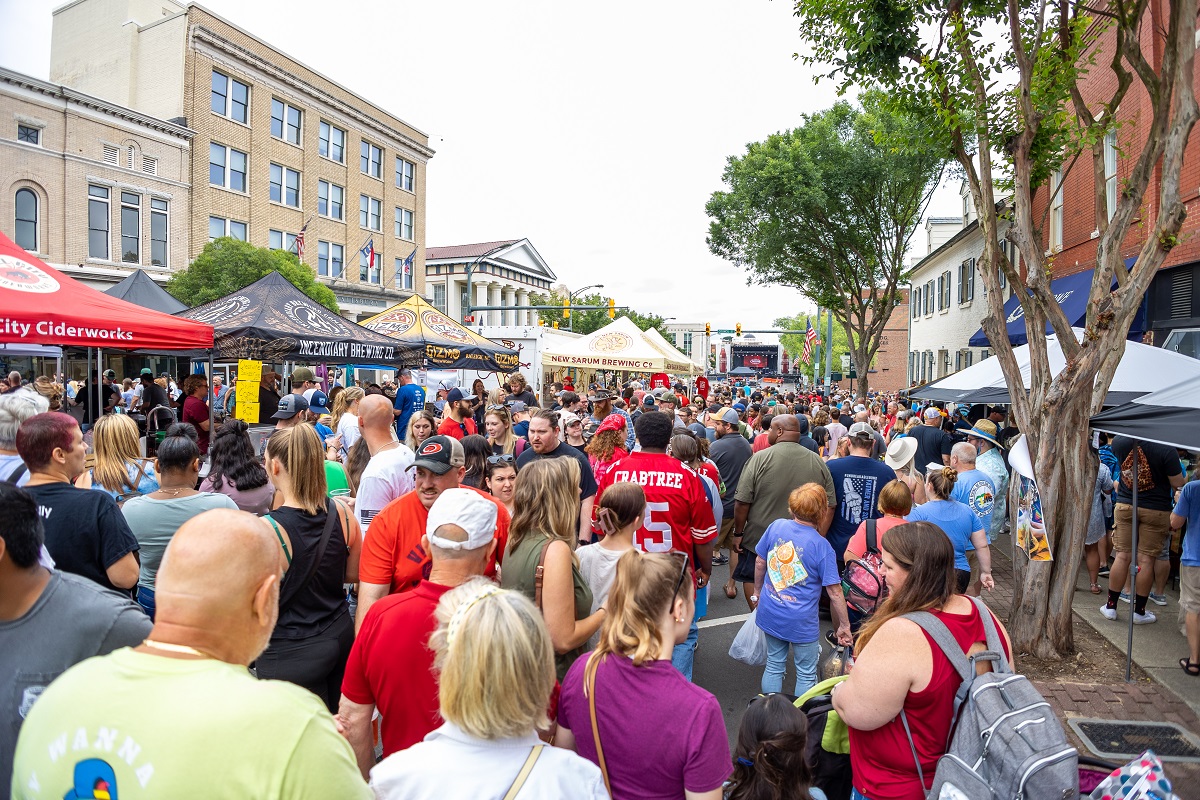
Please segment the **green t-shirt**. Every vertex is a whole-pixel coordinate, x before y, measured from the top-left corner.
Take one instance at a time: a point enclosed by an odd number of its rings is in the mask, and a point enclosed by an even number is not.
[[[348,494],[349,490],[349,482],[343,465],[335,461],[324,460],[328,496],[333,497],[337,491],[340,494]]]
[[[218,493],[202,492],[196,495],[167,499],[156,499],[146,496],[132,498],[125,502],[121,510],[141,549],[139,553],[140,567],[138,584],[149,589],[154,589],[156,574],[167,546],[175,533],[182,525],[193,517],[208,510],[222,508],[237,510],[237,505],[228,496]]]
[[[91,797],[104,781],[109,796],[123,800],[217,796],[228,799],[371,798],[371,791],[361,777],[349,744],[337,733],[330,714],[314,694],[290,683],[257,680],[243,667],[214,660],[182,660],[126,650],[82,661],[50,685],[30,709],[18,739],[11,786],[13,799]]]
[[[742,470],[734,500],[751,505],[743,534],[742,547],[752,552],[766,529],[775,520],[792,518],[788,503],[789,494],[796,488],[807,483],[818,483],[826,489],[829,507],[838,506],[832,475],[821,458],[797,442],[781,442],[752,455]]]

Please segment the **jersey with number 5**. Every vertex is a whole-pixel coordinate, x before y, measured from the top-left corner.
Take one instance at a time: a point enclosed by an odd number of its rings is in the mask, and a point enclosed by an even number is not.
[[[668,552],[673,549],[694,558],[693,545],[706,543],[715,538],[717,532],[713,513],[702,484],[695,471],[675,458],[664,454],[635,452],[613,464],[603,478],[597,491],[595,509],[599,508],[603,492],[615,482],[632,482],[642,486],[648,502],[643,526],[634,535],[634,546],[644,552]]]

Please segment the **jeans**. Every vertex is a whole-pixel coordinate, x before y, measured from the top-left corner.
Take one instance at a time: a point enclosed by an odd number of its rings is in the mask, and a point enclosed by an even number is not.
[[[820,641],[805,643],[790,643],[764,632],[767,644],[767,662],[762,679],[761,686],[763,694],[782,693],[783,678],[785,673],[788,650],[792,648],[796,674],[795,696],[800,696],[817,683],[817,669],[820,652]]]
[[[694,655],[698,639],[698,624],[693,618],[686,641],[674,646],[672,654],[672,664],[688,681],[692,680],[694,661]]]
[[[856,789],[852,789],[850,800],[871,800],[862,794]]]
[[[156,609],[155,598],[155,591],[139,584],[136,589],[136,599],[138,604],[150,618],[153,623]]]

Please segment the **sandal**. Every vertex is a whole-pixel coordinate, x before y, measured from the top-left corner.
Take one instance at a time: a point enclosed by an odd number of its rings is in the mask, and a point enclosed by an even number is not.
[[[1200,676],[1200,662],[1192,662],[1186,657],[1179,660],[1180,667],[1189,675],[1195,677]]]
[[[1090,583],[1090,590],[1092,594],[1100,594],[1102,590],[1100,584],[1096,583]]]

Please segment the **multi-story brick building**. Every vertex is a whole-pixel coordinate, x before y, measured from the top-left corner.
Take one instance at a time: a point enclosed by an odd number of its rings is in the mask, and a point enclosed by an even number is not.
[[[54,10],[51,56],[51,79],[195,130],[187,174],[193,189],[188,256],[193,259],[211,238],[228,235],[260,245],[289,250],[306,223],[303,260],[333,289],[345,315],[357,319],[375,313],[414,292],[424,292],[425,166],[433,154],[426,134],[203,7],[174,0],[74,0]]]
[[[140,267],[159,280],[188,262],[192,130],[71,89],[0,68],[0,161],[5,165],[0,180],[0,229],[20,246],[68,274],[98,288],[107,288]]]
[[[899,301],[893,308],[884,327],[879,348],[869,371],[869,386],[872,391],[889,392],[899,391],[907,386],[907,375],[906,362],[909,338],[908,322],[909,312],[909,290],[901,288]]]
[[[538,313],[529,308],[535,295],[548,296],[557,277],[528,239],[519,239],[428,248],[425,258],[424,280],[431,303],[453,319],[466,321],[467,315],[475,318],[469,321],[479,325],[537,325]],[[504,310],[478,311],[468,315],[467,306],[501,306],[507,306]],[[475,298],[468,303],[468,285]]]

